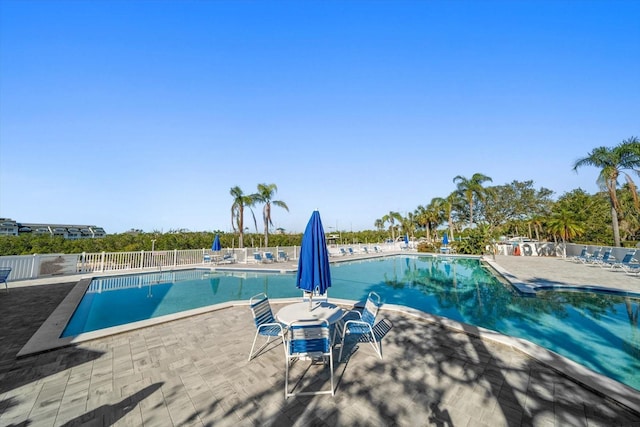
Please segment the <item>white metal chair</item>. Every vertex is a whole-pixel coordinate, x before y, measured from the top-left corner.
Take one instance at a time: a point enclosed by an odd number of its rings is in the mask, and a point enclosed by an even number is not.
[[[285,398],[298,395],[310,395],[329,394],[334,395],[333,352],[332,350],[329,323],[325,320],[320,321],[300,321],[294,322],[288,327],[289,339],[286,344],[285,393]],[[330,390],[325,389],[310,391],[303,391],[293,392],[299,386],[303,379],[302,377],[290,392],[289,389],[289,380],[290,366],[293,360],[301,358],[310,359],[312,364],[320,359],[324,365],[328,364],[330,371]]]
[[[258,353],[267,346],[273,337],[280,337],[284,347],[284,339],[285,327],[274,318],[267,295],[263,293],[261,293],[254,296],[250,299],[250,306],[253,316],[256,328],[256,332],[248,360],[250,361],[254,355],[254,348],[259,335],[267,337],[267,341],[255,352]]]
[[[353,309],[349,314],[355,314],[358,318],[344,321],[343,326],[340,352],[338,360],[342,360],[342,354],[344,349],[347,336],[357,336],[359,342],[369,342],[378,356],[382,359],[381,345],[374,332],[374,327],[377,314],[381,305],[381,300],[379,294],[370,291],[362,313]]]
[[[0,284],[3,283],[5,284],[5,288],[8,293],[8,286],[7,279],[11,272],[12,268],[10,267],[0,267]]]

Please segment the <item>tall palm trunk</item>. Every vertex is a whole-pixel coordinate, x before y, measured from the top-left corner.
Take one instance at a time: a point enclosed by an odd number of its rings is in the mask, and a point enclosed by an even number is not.
[[[620,235],[618,217],[618,213],[615,207],[612,202],[611,207],[612,223],[614,242],[614,246],[619,247],[621,246]]]

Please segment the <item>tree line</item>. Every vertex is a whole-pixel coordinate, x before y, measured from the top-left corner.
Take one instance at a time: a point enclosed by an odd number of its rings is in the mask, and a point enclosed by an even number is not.
[[[486,243],[502,235],[523,235],[540,240],[572,241],[581,238],[587,241],[616,246],[636,241],[640,235],[640,206],[637,188],[631,174],[640,175],[640,142],[637,137],[631,137],[612,147],[597,147],[573,164],[573,170],[577,172],[581,167],[592,166],[601,169],[597,181],[601,191],[591,196],[580,189],[574,190],[559,197],[557,201],[552,200],[553,191],[546,188],[535,189],[532,181],[514,181],[510,184],[495,186],[485,186],[492,178],[481,173],[475,173],[469,178],[459,175],[453,178],[456,189],[445,197],[435,197],[426,205],[420,205],[413,211],[404,216],[397,212],[391,211],[375,221],[374,226],[380,230],[387,229],[393,238],[398,234],[419,235],[422,230],[428,242],[440,238],[439,233],[447,233],[449,240],[481,234],[482,243]]]
[[[422,238],[436,247],[444,232],[461,253],[481,253],[487,245],[500,236],[527,236],[534,239],[620,246],[624,243],[632,247],[640,237],[640,207],[637,187],[631,175],[640,175],[640,141],[634,136],[613,147],[597,147],[573,164],[574,171],[588,166],[600,168],[598,183],[602,191],[592,195],[577,189],[564,194],[554,201],[552,189],[534,187],[533,181],[514,181],[505,185],[487,186],[493,179],[479,172],[467,177],[459,175],[452,179],[456,189],[444,197],[434,197],[427,205],[421,205],[404,216],[392,210],[373,223],[374,229],[356,232],[339,231],[342,244],[375,243],[407,234],[414,240]],[[112,252],[150,250],[195,249],[211,247],[215,233],[220,235],[222,246],[228,248],[288,246],[300,246],[302,234],[271,233],[273,205],[289,211],[287,204],[281,200],[275,200],[277,184],[258,184],[255,193],[247,194],[238,186],[232,187],[229,192],[232,198],[230,218],[233,232],[190,232],[186,230],[174,230],[164,233],[156,231],[148,233],[140,231],[109,235],[101,239],[67,240],[61,237],[41,235],[0,236],[0,255],[48,253]],[[257,221],[253,209],[262,204],[263,233],[258,233]],[[251,214],[256,233],[249,233],[244,218],[247,211]]]

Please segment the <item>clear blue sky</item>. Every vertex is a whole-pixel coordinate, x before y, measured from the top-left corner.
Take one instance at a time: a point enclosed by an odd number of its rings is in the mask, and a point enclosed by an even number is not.
[[[492,177],[495,185],[528,180],[559,195],[579,187],[590,193],[597,192],[595,167],[572,171],[572,164],[598,146],[613,146],[632,136],[640,136],[640,1],[151,1],[1,1],[0,6],[0,216],[26,222],[96,224],[115,234],[135,227],[147,231],[177,229],[230,231],[231,186],[240,186],[246,194],[255,192],[258,183],[277,184],[276,199],[286,201],[291,212],[273,207],[274,224],[291,232],[302,232],[314,208],[319,209],[326,229],[372,229],[375,220],[393,210],[404,214],[454,190],[453,178],[479,172]],[[262,208],[255,208],[260,232]]]

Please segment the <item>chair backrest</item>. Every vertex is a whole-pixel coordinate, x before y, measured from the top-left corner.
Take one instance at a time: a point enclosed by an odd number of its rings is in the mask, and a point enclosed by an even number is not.
[[[268,260],[274,260],[273,254],[270,252],[265,252],[265,258]]]
[[[633,252],[629,252],[622,258],[621,263],[622,264],[629,264],[633,258],[634,254],[635,256],[635,251],[631,251]]]
[[[289,328],[289,334],[290,340],[288,344],[289,356],[305,354],[310,354],[317,353],[326,354],[331,352],[331,337],[328,320],[320,321],[297,321],[292,323]]]
[[[256,252],[255,254],[254,252],[254,259],[258,261],[261,261],[262,259],[262,257],[260,253]]]
[[[612,252],[611,250],[606,250],[608,251],[605,251],[601,259],[601,260],[605,262],[609,260],[610,257]]]
[[[273,315],[267,295],[263,293],[261,293],[254,296],[250,299],[250,306],[254,319],[256,327],[266,323],[277,323]]]
[[[381,303],[380,296],[374,292],[370,292],[369,294],[362,313],[362,320],[372,326],[374,325],[376,317],[380,307]]]
[[[281,259],[285,259],[285,261],[288,257],[287,254],[283,251],[278,251],[278,258]]]
[[[12,269],[11,267],[0,267],[0,282],[5,282],[7,279]]]
[[[590,259],[595,260],[593,259],[598,259],[600,255],[601,249],[597,249],[591,254]]]
[[[581,252],[579,256],[578,257],[582,258],[586,256],[587,256],[587,247],[584,247]]]
[[[350,255],[354,255],[354,250],[350,247],[349,246],[348,251]]]

